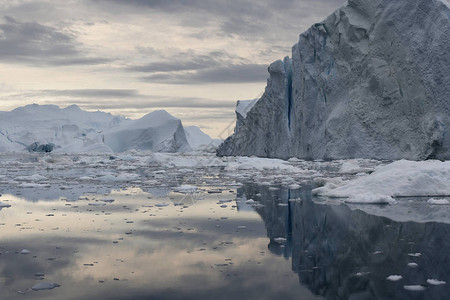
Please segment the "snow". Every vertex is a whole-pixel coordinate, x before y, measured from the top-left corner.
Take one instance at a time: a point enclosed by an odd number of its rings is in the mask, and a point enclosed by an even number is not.
[[[433,160],[420,162],[414,161],[400,160],[387,165],[376,168],[372,174],[354,179],[343,183],[338,187],[328,186],[312,191],[316,194],[330,197],[345,198],[357,197],[363,194],[363,199],[369,195],[374,195],[373,197],[388,200],[390,199],[387,197],[442,196],[450,195],[450,162],[433,161]],[[373,200],[370,196],[367,200]]]
[[[393,204],[397,202],[391,197],[391,196],[379,194],[374,194],[366,193],[364,194],[359,194],[350,196],[349,198],[345,200],[346,203],[361,204]]]
[[[434,205],[446,205],[450,204],[450,202],[446,199],[436,199],[432,198],[428,200],[427,199],[427,203]]]
[[[400,275],[391,275],[387,277],[386,280],[393,281],[398,281],[402,279],[403,277]]]
[[[247,116],[247,114],[256,103],[258,100],[259,99],[254,99],[252,100],[238,100],[236,104],[236,110],[235,108],[236,113],[240,115],[245,119]]]

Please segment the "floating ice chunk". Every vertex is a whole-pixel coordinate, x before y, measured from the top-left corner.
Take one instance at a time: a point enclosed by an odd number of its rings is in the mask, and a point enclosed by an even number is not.
[[[100,203],[96,202],[94,203],[90,203],[87,205],[92,206],[104,206],[107,204],[105,203]]]
[[[277,205],[282,207],[286,207],[289,205],[285,203],[279,203]]]
[[[244,226],[237,226],[237,229],[245,229],[248,227]]]
[[[23,249],[23,251],[22,249],[20,253],[25,255],[31,253],[31,251],[26,249]]]
[[[404,289],[410,291],[423,291],[427,288],[425,286],[421,285],[404,285]]]
[[[165,203],[159,203],[154,205],[157,207],[166,207],[170,205],[166,203]]]
[[[33,174],[35,175],[23,176],[19,176],[15,178],[16,180],[21,181],[39,181],[46,180],[47,178],[43,176],[38,174]]]
[[[421,253],[409,253],[408,256],[415,257],[420,257],[421,255]]]
[[[371,273],[369,272],[359,272],[355,274],[355,275],[359,277],[368,275],[369,274]]]
[[[391,275],[387,277],[386,280],[393,281],[398,281],[402,279],[403,277],[400,275]]]
[[[316,191],[316,193],[326,196],[333,197],[340,197],[344,198],[362,194],[379,194],[388,195],[392,197],[403,196],[407,197],[420,196],[436,197],[441,196],[450,195],[450,162],[432,161],[422,161],[418,162],[414,161],[400,160],[387,165],[376,168],[372,174],[354,179],[343,183],[336,187],[328,186],[324,189]]]
[[[446,283],[445,281],[441,281],[436,279],[427,279],[427,283],[431,285],[445,285]]]
[[[196,186],[190,185],[182,185],[173,189],[177,192],[184,193],[194,193],[196,192],[198,188]]]
[[[100,201],[107,203],[111,203],[115,201],[114,199],[101,199]]]
[[[450,202],[446,199],[436,199],[432,198],[428,200],[427,199],[427,203],[434,205],[446,205],[450,204]]]
[[[280,237],[276,238],[274,238],[274,242],[279,243],[277,244],[282,244],[286,243],[286,238]]]
[[[252,199],[250,199],[246,201],[245,200],[245,204],[253,204],[258,203]]]
[[[60,286],[59,284],[55,283],[48,283],[42,282],[44,283],[39,283],[33,286],[31,289],[35,291],[44,290],[49,290]]]
[[[0,201],[0,209],[3,208],[7,208],[12,206],[9,204],[4,203]]]
[[[361,168],[356,160],[348,160],[343,163],[340,169],[340,173],[356,173],[361,172]]]
[[[408,263],[407,266],[413,268],[419,267],[418,266],[418,264],[416,263]]]
[[[301,186],[297,184],[292,184],[288,186],[290,187],[288,188],[293,189],[299,189]]]

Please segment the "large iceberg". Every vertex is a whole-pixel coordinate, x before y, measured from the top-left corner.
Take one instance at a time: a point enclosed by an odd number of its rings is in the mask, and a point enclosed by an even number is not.
[[[165,111],[155,111],[137,120],[133,120],[103,112],[87,112],[74,105],[65,108],[61,108],[55,105],[42,105],[32,104],[6,112],[0,112],[0,152],[19,152],[23,151],[38,152],[83,153],[90,153],[121,152],[129,150],[148,150],[156,152],[185,152],[198,148],[197,142],[214,141],[199,129],[185,131],[181,121]],[[191,147],[185,133],[189,131],[189,139],[195,146]]]
[[[167,112],[163,110],[159,110],[148,114],[140,119],[136,120],[132,120],[123,125],[111,129],[106,132],[104,136],[104,142],[115,152],[122,152],[133,149],[136,150],[149,150],[157,152],[183,152],[192,150],[187,140],[183,126],[180,120],[172,116]]]
[[[269,68],[269,77],[264,94],[246,114],[245,119],[238,119],[236,132],[219,147],[217,155],[255,155],[263,157],[319,159],[371,158],[380,159],[404,159],[419,160],[431,158],[450,159],[450,50],[450,10],[447,0],[350,0],[322,22],[315,24],[300,36],[299,42],[292,48],[292,57],[272,63]]]

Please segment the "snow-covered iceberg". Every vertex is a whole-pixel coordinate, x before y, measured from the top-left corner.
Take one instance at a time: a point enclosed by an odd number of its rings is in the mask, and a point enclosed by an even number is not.
[[[115,152],[122,152],[133,149],[136,150],[149,150],[157,152],[180,152],[192,150],[187,140],[183,126],[180,120],[172,116],[167,112],[163,110],[159,110],[148,114],[140,119],[127,121],[124,125],[112,128],[105,132],[104,137],[104,142]]]
[[[133,120],[120,116],[115,116],[101,111],[91,112],[85,111],[74,105],[65,108],[61,108],[55,105],[44,105],[32,104],[6,112],[0,112],[0,152],[20,152],[24,151],[37,152],[82,153],[96,153],[119,152],[130,150],[148,150],[156,152],[184,152],[200,148],[204,144],[217,143],[199,129],[184,129],[181,121],[165,111],[155,111],[137,120]],[[189,133],[190,142],[187,139],[186,133]],[[190,146],[189,142],[193,143],[194,147]]]
[[[223,140],[217,139],[213,139],[208,135],[202,131],[199,127],[195,126],[189,126],[184,128],[187,140],[191,148],[194,150],[208,151],[215,150],[221,144]]]
[[[373,173],[348,181],[343,181],[339,184],[325,184],[325,186],[313,190],[313,194],[331,197],[342,198],[349,198],[351,203],[373,203],[377,200],[388,199],[391,197],[433,197],[450,196],[450,161],[443,162],[434,160],[422,161],[414,161],[400,160],[384,166],[377,167]]]
[[[450,159],[450,101],[450,8],[445,0],[348,0],[346,4],[323,21],[315,24],[300,36],[299,42],[292,48],[292,57],[272,63],[269,68],[269,77],[264,94],[246,114],[244,120],[238,120],[236,132],[219,147],[217,155],[256,155],[262,157],[320,159],[371,158],[392,160],[401,159],[420,160],[429,158]]]

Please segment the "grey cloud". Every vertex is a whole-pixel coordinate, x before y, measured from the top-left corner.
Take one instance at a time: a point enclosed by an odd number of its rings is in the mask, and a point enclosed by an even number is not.
[[[267,33],[282,33],[282,29],[298,30],[298,26],[304,18],[316,15],[324,17],[329,12],[345,2],[345,0],[262,0],[258,1],[250,0],[235,1],[221,0],[172,0],[168,1],[162,0],[89,0],[105,9],[119,14],[127,12],[123,8],[131,9],[136,13],[148,13],[149,11],[167,14],[170,19],[172,14],[181,25],[202,28],[208,27],[212,21],[218,24],[222,35],[238,35],[245,39],[262,39],[268,37]],[[210,32],[206,31],[201,34],[195,32],[195,36],[208,37]]]
[[[81,49],[81,45],[77,42],[76,38],[73,34],[64,32],[52,27],[43,25],[36,22],[21,22],[10,16],[4,16],[4,23],[0,23],[0,60],[6,62],[34,64],[37,65],[86,65],[103,63],[108,60],[102,58],[88,57]]]
[[[134,101],[133,103],[117,101],[107,101],[109,102],[99,101],[95,103],[91,101],[77,102],[77,103],[85,108],[92,109],[100,108],[103,109],[148,109],[164,107],[169,108],[191,108],[210,109],[225,108],[229,109],[235,107],[235,101],[213,100],[200,98],[186,97],[181,98],[171,97],[165,97],[153,95],[151,96],[147,96],[139,101]]]
[[[194,72],[172,73],[164,73],[152,74],[143,78],[143,81],[155,83],[180,84],[195,84],[218,83],[241,83],[264,82],[267,78],[267,65],[263,64],[230,64],[232,65],[216,66],[210,68],[198,70]]]
[[[39,93],[44,94],[51,96],[64,97],[99,98],[129,98],[142,97],[137,90],[127,89],[75,89],[73,90],[43,90]]]

